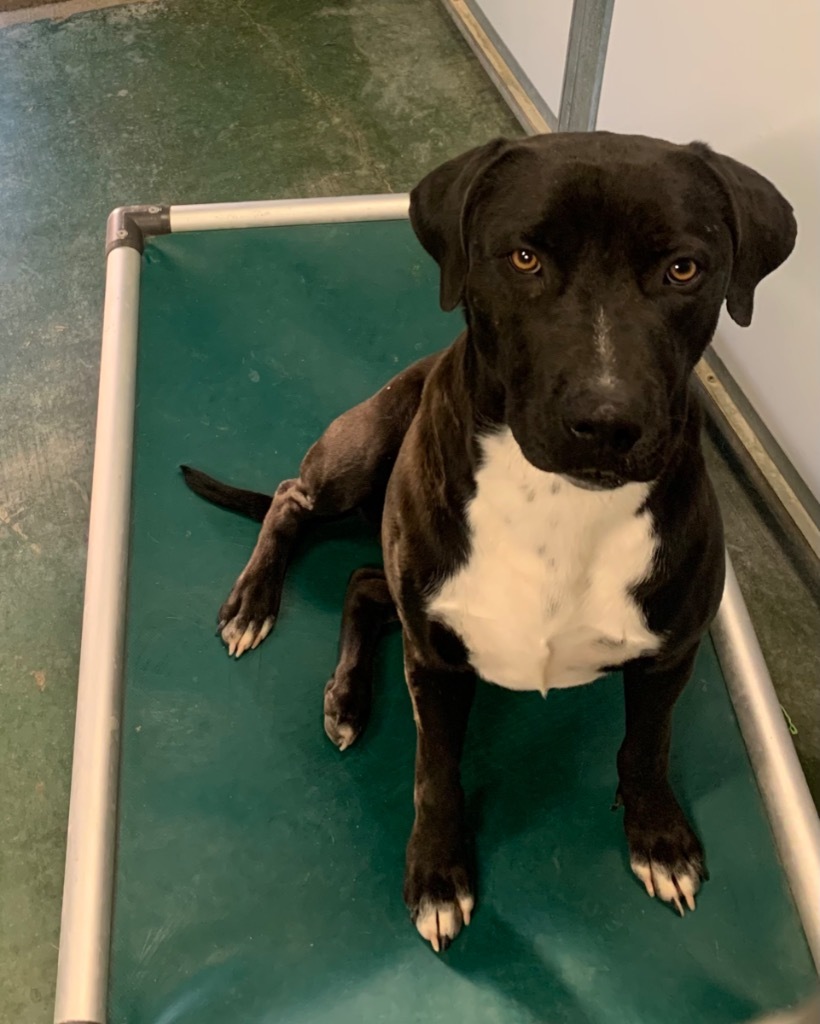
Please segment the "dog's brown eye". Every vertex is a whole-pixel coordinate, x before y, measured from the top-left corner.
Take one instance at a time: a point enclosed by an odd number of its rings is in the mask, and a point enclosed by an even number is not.
[[[698,274],[700,269],[697,263],[693,259],[684,258],[675,261],[668,269],[666,273],[666,278],[670,283],[677,284],[685,284],[691,282]]]
[[[533,274],[540,270],[541,266],[540,262],[536,256],[530,251],[525,249],[518,249],[511,253],[509,258],[512,265],[516,270],[522,273]]]

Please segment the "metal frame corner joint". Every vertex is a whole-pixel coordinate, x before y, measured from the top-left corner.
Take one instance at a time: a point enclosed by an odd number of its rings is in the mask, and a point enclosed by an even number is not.
[[[111,212],[108,218],[106,231],[105,250],[106,258],[115,248],[126,247],[133,248],[142,254],[146,238],[171,232],[170,214],[170,205],[147,205],[142,204],[118,207]]]

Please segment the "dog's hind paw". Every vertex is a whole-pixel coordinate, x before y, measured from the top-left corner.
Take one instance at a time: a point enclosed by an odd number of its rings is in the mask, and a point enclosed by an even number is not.
[[[334,745],[342,752],[354,743],[364,729],[370,712],[371,700],[371,681],[369,673],[344,671],[340,666],[326,685],[324,695],[324,725],[325,733]]]

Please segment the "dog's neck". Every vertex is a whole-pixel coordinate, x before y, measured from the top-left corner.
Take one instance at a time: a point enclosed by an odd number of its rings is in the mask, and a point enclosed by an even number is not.
[[[506,426],[505,417],[506,400],[503,386],[485,360],[481,355],[470,327],[457,339],[452,348],[456,380],[461,392],[460,397],[470,411],[476,428],[479,432],[484,433]]]

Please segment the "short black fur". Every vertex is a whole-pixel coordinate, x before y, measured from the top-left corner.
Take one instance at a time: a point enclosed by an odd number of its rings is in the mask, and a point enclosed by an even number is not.
[[[475,875],[464,818],[459,762],[475,680],[463,640],[428,615],[430,597],[471,556],[465,511],[476,490],[481,436],[504,426],[533,467],[596,489],[643,481],[658,543],[652,571],[634,590],[648,626],[662,640],[656,653],[623,663],[626,733],[618,759],[619,793],[633,868],[668,872],[678,892],[669,897],[681,911],[684,897],[677,879],[706,877],[703,850],[670,788],[667,773],[673,705],[691,675],[695,652],[718,607],[725,573],[720,514],[700,448],[701,415],[689,380],[713,335],[723,301],[739,325],[750,323],[755,289],[791,252],[797,231],[790,206],[771,184],[754,171],[697,143],[685,147],[645,137],[574,133],[517,140],[496,139],[432,171],[411,193],[410,218],[422,245],[441,267],[441,306],[463,306],[467,329],[451,347],[410,367],[369,400],[338,419],[307,454],[298,479],[282,483],[272,499],[226,486],[186,469],[188,485],[210,501],[264,520],[255,551],[219,615],[223,639],[238,654],[264,639],[278,611],[287,560],[296,536],[314,519],[370,508],[380,520],[385,569],[354,574],[344,612],[339,666],[325,694],[325,728],[335,744],[353,743],[368,717],[374,637],[396,616],[403,629],[406,674],[418,726],[414,828],[408,845],[405,895],[411,914],[436,949],[445,948],[467,919],[474,899]],[[510,255],[522,249],[537,260],[537,273],[517,272]],[[682,282],[669,275],[675,266],[698,271]],[[614,364],[601,374],[602,345]]]

